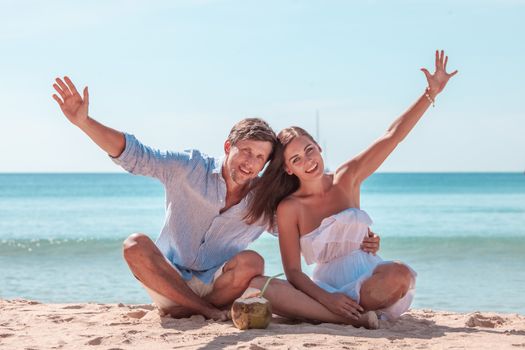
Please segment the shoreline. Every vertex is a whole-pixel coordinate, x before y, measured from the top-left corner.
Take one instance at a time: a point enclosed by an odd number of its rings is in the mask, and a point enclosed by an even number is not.
[[[275,317],[267,329],[240,331],[230,322],[207,321],[201,315],[184,319],[162,318],[152,304],[139,305],[86,303],[48,304],[22,299],[0,300],[0,349],[91,349],[95,348],[106,349],[172,349],[176,348],[199,349],[300,349],[305,348],[328,349],[381,349],[404,348],[433,349],[451,348],[466,349],[510,349],[525,348],[525,315],[488,312],[459,313],[424,309],[412,309],[395,322],[381,321],[379,330],[369,330],[348,326],[324,323],[316,325],[291,321]]]

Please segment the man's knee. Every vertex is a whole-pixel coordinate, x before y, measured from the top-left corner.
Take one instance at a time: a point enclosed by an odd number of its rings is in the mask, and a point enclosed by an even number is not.
[[[127,238],[123,243],[123,252],[124,258],[128,261],[136,259],[139,254],[143,254],[147,251],[150,251],[154,244],[152,240],[146,235],[141,233],[134,233]]]
[[[247,287],[250,282],[254,277],[262,275],[264,272],[264,259],[257,253],[253,251],[243,251],[236,256],[232,259],[233,264],[232,268],[234,276],[233,281],[234,286],[239,287]]]
[[[247,274],[252,274],[252,278],[253,277],[264,274],[264,261],[263,257],[256,252],[251,250],[247,250],[242,252],[237,256],[239,265],[241,269],[245,270]]]

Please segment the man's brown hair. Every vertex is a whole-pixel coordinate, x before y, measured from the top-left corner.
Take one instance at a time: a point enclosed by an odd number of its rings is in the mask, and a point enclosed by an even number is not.
[[[275,132],[271,128],[267,122],[259,118],[245,118],[234,125],[231,130],[228,136],[228,139],[232,145],[235,145],[237,141],[246,140],[267,141],[272,144],[272,151],[275,146],[277,142],[277,138]]]

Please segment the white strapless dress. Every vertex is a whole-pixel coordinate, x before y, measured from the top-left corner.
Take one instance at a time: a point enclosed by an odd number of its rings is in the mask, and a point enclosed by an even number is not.
[[[316,264],[313,274],[313,281],[322,288],[329,292],[340,292],[344,293],[359,303],[361,284],[371,276],[378,265],[392,262],[382,260],[379,256],[364,252],[360,248],[362,241],[368,234],[368,228],[373,222],[365,211],[355,208],[349,208],[335,215],[325,218],[317,229],[301,237],[300,242],[302,254],[307,264]],[[413,277],[410,289],[404,297],[386,309],[378,310],[382,319],[395,319],[408,310],[415,294],[415,288],[416,272],[409,267]]]

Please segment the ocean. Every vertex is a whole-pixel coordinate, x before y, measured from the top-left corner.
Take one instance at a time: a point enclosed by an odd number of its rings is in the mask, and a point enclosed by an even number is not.
[[[520,173],[380,173],[372,176],[364,183],[361,197],[362,207],[374,221],[372,230],[382,236],[380,255],[386,260],[399,260],[408,264],[418,272],[417,289],[413,307],[463,312],[478,311],[493,311],[525,314],[525,189],[525,175]],[[122,242],[130,233],[143,232],[156,239],[164,220],[164,192],[161,184],[152,179],[126,174],[0,174],[0,298],[26,298],[46,302],[150,303],[150,299],[128,270],[121,253]],[[266,274],[270,275],[282,272],[277,238],[266,233],[250,246],[266,259]],[[305,272],[311,273],[312,267],[304,265]]]

